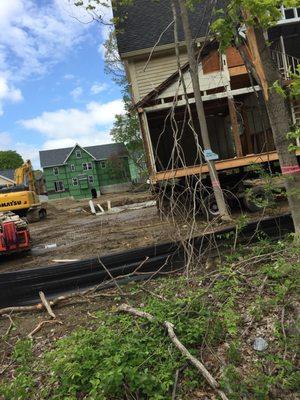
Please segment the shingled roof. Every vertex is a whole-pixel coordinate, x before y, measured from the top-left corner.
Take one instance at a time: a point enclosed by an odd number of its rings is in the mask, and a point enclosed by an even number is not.
[[[114,16],[119,18],[117,39],[119,52],[122,54],[144,49],[152,48],[157,41],[159,37],[173,19],[171,7],[171,0],[164,0],[159,2],[151,0],[135,0],[131,6],[118,6],[116,0],[114,6]],[[212,4],[211,0],[202,0],[190,14],[190,24],[192,32],[194,38],[200,38],[206,36],[209,24],[212,17]],[[174,38],[173,29],[171,26],[163,35],[158,45],[174,43]],[[216,0],[215,9],[223,8],[226,0]],[[183,42],[184,38],[181,23],[179,23],[179,40]]]
[[[5,170],[0,170],[0,176],[1,176],[8,179],[12,181],[14,181],[14,170],[12,169],[7,169]]]
[[[127,152],[125,145],[122,143],[114,143],[110,144],[98,145],[93,146],[81,147],[85,150],[95,158],[95,160],[104,160],[109,158],[113,156],[126,156]],[[40,151],[40,161],[41,167],[48,167],[60,165],[64,164],[69,154],[70,154],[74,147],[65,148],[49,150]]]

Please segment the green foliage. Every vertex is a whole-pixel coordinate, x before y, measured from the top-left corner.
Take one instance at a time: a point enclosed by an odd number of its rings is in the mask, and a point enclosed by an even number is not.
[[[280,94],[283,98],[287,98],[287,94],[283,87],[280,84],[278,80],[276,80],[273,84],[271,89],[275,90],[276,92],[276,93]]]
[[[113,127],[110,132],[110,134],[114,142],[121,143],[125,144],[129,153],[130,158],[133,160],[140,171],[145,171],[145,157],[143,147],[143,143],[141,135],[139,122],[137,114],[135,110],[130,110],[131,104],[130,96],[126,93],[123,97],[125,106],[126,113],[122,114],[116,115]]]
[[[249,354],[249,345],[240,334],[244,330],[241,309],[255,310],[259,308],[262,320],[277,313],[278,309],[289,302],[299,283],[299,250],[287,241],[274,243],[265,240],[250,248],[240,247],[237,252],[227,257],[216,276],[206,277],[198,276],[188,283],[184,277],[167,278],[157,281],[157,292],[162,293],[168,300],[162,300],[153,296],[134,299],[139,292],[138,284],[131,288],[132,301],[140,308],[155,316],[157,322],[153,323],[127,314],[117,314],[114,309],[99,312],[94,314],[99,324],[96,330],[78,329],[68,336],[57,341],[53,349],[33,361],[30,340],[18,342],[13,353],[13,361],[17,366],[14,380],[2,383],[0,394],[6,400],[61,400],[76,400],[80,398],[88,400],[108,399],[120,400],[126,398],[157,399],[170,400],[176,370],[181,369],[178,391],[178,397],[184,399],[193,398],[193,391],[207,385],[196,369],[189,365],[170,341],[162,326],[163,321],[168,320],[174,324],[177,336],[194,356],[200,357],[200,350],[203,346],[209,349],[209,354],[216,354],[219,348],[227,348],[224,357],[226,364],[219,372],[221,386],[231,400],[245,399],[266,400],[275,387],[285,396],[286,391],[296,391],[299,383],[299,376],[289,353],[296,348],[296,335],[287,331],[283,335],[281,322],[274,329],[274,338],[267,351],[248,358],[245,369],[244,353]],[[234,263],[272,253],[278,254],[275,261],[256,264],[252,270],[251,262],[243,275],[240,265],[237,270]],[[255,287],[259,288],[264,279],[266,292],[256,295]],[[288,246],[289,259],[281,252]],[[266,375],[266,366],[275,372]],[[250,278],[250,290],[246,289]]]
[[[276,0],[230,0],[225,10],[218,10],[219,19],[218,17],[211,26],[212,30],[216,35],[221,44],[221,48],[225,48],[230,46],[233,39],[236,38],[237,29],[245,24],[254,26],[258,26],[266,29],[272,26],[274,26],[281,17],[280,6],[283,5],[287,7],[296,7],[298,2],[295,0],[288,0],[284,1]]]
[[[297,99],[300,98],[300,65],[298,65],[296,69],[295,73],[292,73],[291,76],[292,81],[290,87],[291,96]]]
[[[288,149],[290,152],[294,152],[300,149],[300,145],[299,147],[296,143],[295,145],[297,139],[300,140],[300,128],[295,126],[293,130],[287,133],[287,135],[286,135],[288,139],[292,140],[292,143],[289,144]]]
[[[12,381],[0,386],[0,398],[1,394],[5,400],[11,400],[26,399],[30,398],[30,394],[34,386],[34,381],[33,377],[31,373],[31,364],[33,359],[32,350],[32,342],[26,338],[25,340],[21,340],[16,343],[12,356],[12,360],[18,365],[15,372],[15,379]]]
[[[16,151],[8,150],[6,151],[0,151],[0,169],[15,169],[21,166],[24,162],[21,156]]]

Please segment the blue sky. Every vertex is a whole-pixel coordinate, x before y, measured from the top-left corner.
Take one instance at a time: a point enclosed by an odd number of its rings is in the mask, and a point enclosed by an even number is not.
[[[30,158],[36,167],[39,167],[38,150],[70,146],[78,142],[83,146],[111,142],[109,132],[114,120],[114,115],[123,111],[120,89],[104,72],[103,50],[102,45],[108,33],[108,28],[96,22],[86,23],[92,19],[85,11],[72,6],[72,0],[0,0],[0,149],[16,149],[25,159]],[[106,18],[110,19],[109,10],[105,10]]]

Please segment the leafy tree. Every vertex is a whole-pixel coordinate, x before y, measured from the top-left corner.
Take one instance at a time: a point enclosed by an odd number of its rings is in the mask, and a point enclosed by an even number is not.
[[[20,154],[19,155],[16,151],[10,150],[6,150],[8,151],[0,151],[0,169],[4,170],[7,169],[15,169],[19,167],[24,163],[23,159]]]
[[[145,157],[143,147],[143,142],[141,137],[140,128],[137,112],[131,108],[132,104],[130,93],[130,89],[126,77],[124,65],[119,55],[117,45],[116,34],[116,30],[111,30],[108,39],[104,42],[105,56],[105,72],[110,75],[115,82],[121,87],[123,94],[123,98],[126,114],[116,114],[114,124],[110,134],[114,141],[124,143],[129,153],[129,157],[133,160],[141,173],[145,170]]]
[[[219,18],[213,23],[212,28],[215,32],[223,49],[234,43],[241,53],[246,65],[262,88],[265,102],[282,171],[284,175],[287,196],[295,227],[296,234],[300,234],[300,202],[299,198],[300,176],[295,146],[290,147],[290,132],[292,124],[290,109],[286,96],[282,96],[286,89],[284,80],[272,59],[270,49],[264,33],[280,19],[281,15],[279,8],[282,4],[286,7],[294,7],[298,6],[298,0],[230,0],[226,10],[218,10]],[[251,59],[241,46],[244,41],[238,30],[246,26],[246,35],[252,55]]]
[[[120,86],[125,89],[128,85],[124,67],[123,63],[120,58],[118,51],[117,45],[116,34],[115,30],[110,30],[109,35],[107,39],[103,45],[104,49],[105,65],[105,72],[112,77],[113,80]]]
[[[115,142],[120,143],[124,143],[129,153],[129,157],[133,160],[141,172],[145,170],[145,160],[143,148],[143,141],[141,137],[138,117],[135,111],[130,110],[131,102],[130,98],[126,93],[123,98],[125,105],[126,114],[119,114],[115,116],[115,121],[113,127],[110,132],[110,134]]]
[[[125,143],[130,157],[134,162],[140,171],[144,173],[145,167],[145,158],[137,112],[130,109],[132,104],[131,100],[130,91],[123,62],[120,58],[117,46],[116,34],[116,30],[112,28],[107,39],[103,44],[105,60],[105,72],[112,77],[113,81],[119,85],[123,94],[123,98],[126,113],[116,115],[114,124],[110,134],[114,142]],[[86,3],[81,0],[77,0],[74,4],[78,6],[84,6],[93,19],[101,23],[108,25],[117,25],[119,21],[114,18],[109,22],[104,20],[103,11],[103,7],[107,7],[108,4],[106,0],[90,0]],[[118,0],[118,5],[129,5],[133,3],[133,0]]]

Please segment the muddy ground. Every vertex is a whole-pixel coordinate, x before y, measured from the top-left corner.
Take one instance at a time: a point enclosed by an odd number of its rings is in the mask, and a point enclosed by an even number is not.
[[[23,269],[36,268],[57,264],[58,260],[80,260],[126,250],[179,239],[176,229],[171,221],[166,219],[161,220],[155,206],[137,210],[129,210],[116,214],[109,214],[96,216],[91,215],[88,204],[88,200],[82,201],[76,201],[67,199],[48,202],[47,211],[49,216],[45,220],[30,224],[30,229],[32,240],[32,251],[0,258],[0,272],[6,272]],[[129,204],[154,200],[150,192],[142,192],[138,193],[125,193],[113,195],[105,195],[95,201],[105,207],[110,199],[113,207]],[[199,235],[215,227],[219,227],[219,223],[209,226],[203,217],[198,217],[196,225],[196,234]],[[248,214],[249,218],[253,219],[277,213],[286,211],[286,204],[284,203],[274,210],[270,209],[262,213]],[[184,221],[180,225],[182,234],[189,228]],[[235,212],[234,217],[239,219],[240,213]]]
[[[47,210],[48,214],[47,219],[30,224],[30,230],[32,241],[32,248],[30,252],[8,256],[0,258],[0,272],[5,272],[14,270],[40,267],[55,264],[55,260],[76,259],[82,259],[142,246],[160,242],[168,230],[166,222],[162,223],[158,216],[156,207],[137,210],[130,210],[117,214],[110,214],[99,216],[94,216],[89,212],[88,201],[74,201],[66,198],[66,200],[52,201],[48,203]],[[120,195],[108,196],[102,196],[101,201],[95,201],[105,207],[107,200],[112,200],[112,206],[116,206],[153,200],[148,192],[144,193],[124,193]]]

